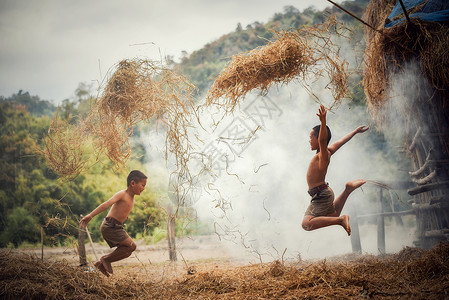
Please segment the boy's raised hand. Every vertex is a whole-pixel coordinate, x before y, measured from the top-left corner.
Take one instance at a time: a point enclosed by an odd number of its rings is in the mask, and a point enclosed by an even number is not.
[[[317,115],[319,118],[321,122],[326,121],[326,115],[327,111],[325,107],[322,105],[320,105],[319,112]]]

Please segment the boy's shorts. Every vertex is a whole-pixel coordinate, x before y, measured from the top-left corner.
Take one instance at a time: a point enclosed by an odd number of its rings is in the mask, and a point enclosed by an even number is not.
[[[116,219],[112,220],[110,219],[114,219],[109,217],[104,219],[100,227],[102,235],[104,239],[110,247],[111,248],[118,246],[119,243],[130,237],[124,229],[122,224],[120,224]]]
[[[334,195],[333,190],[329,187],[328,187],[318,192],[312,197],[311,202],[304,215],[311,215],[316,217],[319,216],[327,216],[335,212],[335,208],[333,204],[334,199]]]

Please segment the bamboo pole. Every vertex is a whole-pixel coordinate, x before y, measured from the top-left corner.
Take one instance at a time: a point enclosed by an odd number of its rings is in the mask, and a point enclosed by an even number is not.
[[[354,18],[359,21],[363,24],[371,29],[376,32],[383,35],[388,38],[392,42],[406,50],[412,53],[414,52],[414,51],[392,39],[382,31],[373,27],[372,25],[366,22],[351,12],[331,0],[326,0],[331,3]]]
[[[97,262],[98,260],[98,258],[95,251],[92,239],[88,229],[86,225],[86,229],[85,227],[88,237],[89,241],[95,257],[96,259]]]
[[[402,0],[399,0],[400,4],[406,18],[408,24],[411,24],[411,21],[408,14],[404,4]]]
[[[354,14],[331,0],[326,0],[331,3],[351,16],[359,21],[366,26],[367,26],[373,30],[379,33],[383,34],[383,32],[375,28],[371,25],[366,22],[360,18],[358,17]]]

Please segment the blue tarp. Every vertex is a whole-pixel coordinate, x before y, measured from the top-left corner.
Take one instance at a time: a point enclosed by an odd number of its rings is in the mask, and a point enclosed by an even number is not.
[[[449,20],[449,0],[403,0],[404,5],[408,13],[410,18],[416,18],[427,21],[432,22],[443,22]],[[406,21],[405,15],[403,10],[399,1],[398,1],[389,16],[385,25],[386,28],[389,28]]]

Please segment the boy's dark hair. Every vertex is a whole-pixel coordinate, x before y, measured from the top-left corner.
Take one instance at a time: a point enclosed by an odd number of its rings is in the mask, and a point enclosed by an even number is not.
[[[142,172],[138,170],[134,170],[130,172],[127,178],[127,186],[130,186],[131,182],[132,181],[134,180],[137,184],[140,180],[145,179],[147,179],[147,176]]]
[[[315,134],[316,138],[318,138],[321,126],[322,125],[318,125],[314,127],[313,126],[314,136]],[[326,124],[327,132],[327,143],[328,145],[330,141],[332,134],[331,136],[331,131],[329,127]]]

